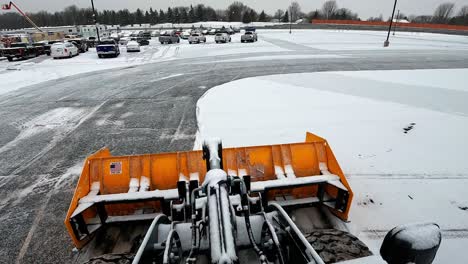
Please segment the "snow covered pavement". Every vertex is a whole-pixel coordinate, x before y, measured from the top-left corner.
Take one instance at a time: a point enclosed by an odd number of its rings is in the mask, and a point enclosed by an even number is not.
[[[461,243],[468,247],[468,199],[465,192],[468,187],[467,139],[468,131],[468,88],[468,69],[449,70],[375,71],[311,73],[266,76],[238,80],[210,89],[197,103],[197,115],[199,130],[195,146],[199,147],[201,138],[218,137],[223,138],[223,147],[300,142],[304,140],[306,131],[316,133],[329,141],[355,193],[349,226],[352,231],[364,240],[377,252],[384,235],[394,226],[412,222],[431,221],[438,223],[442,228],[444,237],[437,263],[463,263],[464,256],[452,244]]]

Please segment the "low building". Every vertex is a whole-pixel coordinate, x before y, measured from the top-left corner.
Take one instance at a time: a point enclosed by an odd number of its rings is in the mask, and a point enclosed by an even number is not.
[[[82,37],[87,39],[92,38],[97,38],[97,34],[96,25],[81,25],[83,26],[79,26],[78,25],[79,29],[78,35],[79,33]],[[106,38],[110,37],[111,32],[107,25],[98,25],[99,32],[99,36],[102,38]]]
[[[30,34],[33,41],[33,42],[37,42],[46,40],[50,41],[55,40],[59,40],[64,38],[65,37],[65,33],[63,32],[35,32]]]

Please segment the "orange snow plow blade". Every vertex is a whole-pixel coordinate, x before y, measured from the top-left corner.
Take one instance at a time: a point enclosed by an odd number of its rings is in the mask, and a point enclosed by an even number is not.
[[[169,210],[171,201],[179,200],[182,194],[179,182],[190,182],[189,186],[202,184],[208,168],[202,150],[129,156],[112,156],[108,149],[103,149],[90,156],[86,160],[72,200],[64,222],[71,237],[77,248],[81,248],[91,239],[94,232],[106,223],[130,221],[153,220],[156,215]],[[305,143],[301,143],[261,146],[229,148],[223,149],[221,155],[222,167],[230,176],[249,177],[251,194],[262,193],[262,198],[265,203],[269,201],[283,201],[284,206],[299,203],[320,203],[328,208],[337,216],[343,220],[347,219],[353,194],[349,185],[333,153],[326,140],[308,132]]]

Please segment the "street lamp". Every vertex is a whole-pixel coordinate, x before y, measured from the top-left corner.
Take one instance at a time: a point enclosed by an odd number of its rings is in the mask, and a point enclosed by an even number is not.
[[[399,22],[400,12],[399,8],[397,14],[397,15],[394,28],[393,35],[395,36],[397,26]]]
[[[390,43],[389,41],[389,37],[391,32],[391,30],[393,23],[394,15],[397,3],[397,0],[395,0],[395,1],[393,9],[392,16],[391,18],[389,27],[388,32],[387,38],[385,42],[384,43],[384,47],[388,47]]]
[[[95,12],[94,5],[94,4],[93,0],[91,0],[92,7],[93,17],[94,22],[96,27],[97,39],[98,37],[98,44],[100,41],[99,27],[97,21],[97,16]]]
[[[292,9],[290,4],[289,11],[289,34],[292,34]]]

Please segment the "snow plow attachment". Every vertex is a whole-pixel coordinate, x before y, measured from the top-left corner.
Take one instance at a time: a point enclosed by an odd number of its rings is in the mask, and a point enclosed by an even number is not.
[[[67,214],[64,223],[76,247],[81,248],[92,239],[94,232],[107,223],[118,222],[152,220],[162,214],[174,216],[182,213],[186,219],[191,213],[182,208],[178,212],[174,212],[175,205],[189,199],[190,193],[201,186],[210,167],[209,148],[204,146],[204,150],[129,156],[112,156],[108,149],[103,149],[90,156],[86,160]],[[307,133],[305,142],[301,143],[261,146],[229,148],[222,149],[220,142],[217,149],[221,168],[230,176],[242,178],[250,194],[258,197],[264,207],[273,202],[284,207],[317,204],[329,208],[332,213],[343,220],[347,219],[353,194],[349,185],[331,149],[326,140],[311,133]]]

